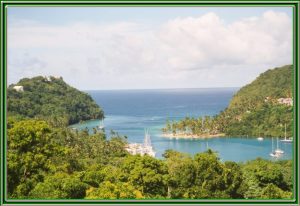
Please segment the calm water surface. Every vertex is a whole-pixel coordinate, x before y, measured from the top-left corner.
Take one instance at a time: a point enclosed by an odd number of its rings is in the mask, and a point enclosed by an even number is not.
[[[205,151],[208,147],[217,152],[222,160],[243,161],[254,159],[260,157],[268,159],[273,159],[269,154],[272,149],[272,140],[267,138],[262,141],[258,141],[254,138],[225,137],[205,139],[176,139],[166,138],[161,136],[161,129],[165,124],[166,120],[179,120],[186,116],[197,117],[204,115],[214,115],[225,109],[233,95],[239,89],[235,88],[219,88],[215,89],[181,89],[159,90],[130,90],[108,91],[87,91],[99,105],[103,108],[106,116],[104,122],[107,133],[112,129],[122,135],[126,135],[129,142],[133,142],[142,143],[144,138],[144,130],[148,129],[151,136],[152,143],[157,153],[159,159],[166,149],[173,149],[182,152],[192,154]],[[279,142],[279,147],[286,152],[280,159],[292,159],[292,144],[288,144]],[[98,119],[81,124],[75,125],[76,128],[81,129],[87,128],[91,129],[99,124]],[[276,147],[276,140],[274,137],[274,147]]]

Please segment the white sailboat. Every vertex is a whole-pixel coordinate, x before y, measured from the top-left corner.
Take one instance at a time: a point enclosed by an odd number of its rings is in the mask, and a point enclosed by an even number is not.
[[[256,139],[259,141],[263,141],[264,139],[264,138],[260,136],[260,131],[259,133],[259,137]]]
[[[98,126],[99,129],[104,129],[104,120],[102,120],[104,119],[100,120],[100,124]]]
[[[259,141],[263,141],[265,139],[262,137],[258,137],[257,140]]]
[[[274,149],[273,136],[272,139],[272,153],[271,151],[270,156],[278,158],[279,156],[280,158],[280,154],[275,152]]]
[[[278,137],[277,138],[277,150],[276,148],[275,153],[282,154],[285,152],[279,148]]]
[[[279,141],[286,143],[292,143],[293,141],[293,139],[292,138],[288,138],[287,140],[286,131],[286,123],[285,126],[285,138]]]
[[[144,154],[148,154],[150,156],[155,157],[156,152],[155,152],[151,143],[151,139],[148,131],[147,129],[145,132],[145,135],[143,147],[143,152]]]

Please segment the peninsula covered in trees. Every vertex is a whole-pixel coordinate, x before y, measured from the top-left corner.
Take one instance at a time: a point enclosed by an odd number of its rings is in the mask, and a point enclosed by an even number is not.
[[[92,119],[103,119],[104,115],[103,111],[93,100],[91,96],[72,87],[65,83],[61,77],[56,77],[52,76],[48,77],[38,76],[39,77],[21,79],[17,84],[10,85],[7,90],[7,103],[9,115],[16,115],[20,117],[51,119],[66,125],[77,123],[81,121]]]
[[[284,137],[285,124],[287,128],[287,136],[292,136],[293,118],[293,101],[292,97],[293,89],[293,65],[288,65],[282,67],[271,69],[263,73],[251,83],[241,88],[233,97],[228,107],[215,116],[208,116],[196,118],[187,117],[177,122],[173,121],[174,122],[167,121],[166,127],[162,129],[164,136],[171,137],[209,137],[230,135],[231,136],[255,136]]]
[[[162,159],[157,159],[149,156],[131,155],[124,149],[127,142],[127,138],[112,131],[109,135],[102,130],[94,130],[93,135],[86,130],[78,131],[66,126],[71,123],[94,118],[103,118],[103,112],[89,96],[69,86],[60,78],[51,78],[38,77],[30,79],[23,79],[16,85],[11,85],[8,89],[7,156],[7,190],[8,198],[27,199],[153,199],[208,199],[212,198],[283,199],[289,199],[293,197],[293,179],[292,160],[274,161],[259,159],[241,163],[229,161],[222,162],[214,151],[208,150],[193,156],[170,150],[165,151]],[[57,119],[61,115],[67,119],[67,124],[57,124]]]

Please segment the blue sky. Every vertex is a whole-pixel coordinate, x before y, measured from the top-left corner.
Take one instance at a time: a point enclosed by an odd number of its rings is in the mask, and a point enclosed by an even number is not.
[[[67,82],[80,89],[120,89],[173,88],[240,86],[250,82],[260,73],[270,68],[292,63],[292,8],[288,7],[187,7],[91,7],[8,7],[8,83],[16,83],[20,78],[41,75],[50,75],[63,76]]]

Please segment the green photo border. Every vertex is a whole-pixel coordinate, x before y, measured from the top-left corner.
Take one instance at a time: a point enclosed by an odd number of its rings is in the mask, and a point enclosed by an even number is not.
[[[1,137],[1,157],[0,161],[1,167],[1,181],[0,205],[16,205],[61,204],[83,204],[87,205],[98,204],[110,205],[121,204],[125,205],[140,204],[181,204],[185,205],[190,204],[210,204],[208,205],[225,204],[233,205],[242,204],[260,204],[283,205],[299,205],[299,151],[299,131],[298,127],[299,123],[299,99],[298,95],[299,91],[299,65],[298,61],[299,51],[299,1],[263,0],[265,1],[255,0],[248,1],[234,0],[231,1],[225,0],[196,1],[198,0],[180,1],[166,0],[162,1],[158,0],[154,0],[150,1],[146,0],[118,1],[113,0],[107,1],[102,1],[90,0],[86,1],[80,0],[67,0],[63,1],[55,0],[46,1],[20,0],[10,0],[6,1],[1,1],[1,69],[0,75],[1,101],[1,109],[0,113],[1,123],[0,127]],[[241,199],[198,199],[192,200],[176,199],[152,200],[148,199],[136,200],[83,200],[76,199],[60,200],[33,200],[11,199],[6,199],[6,110],[6,99],[7,77],[7,7],[30,7],[32,6],[39,7],[55,6],[56,7],[106,7],[199,7],[203,6],[218,7],[272,7],[293,7],[293,48],[294,82],[293,81],[294,91],[294,140],[293,155],[294,159],[293,163],[294,175],[294,193],[293,198],[289,200],[281,199],[268,200],[254,199],[249,200]]]

